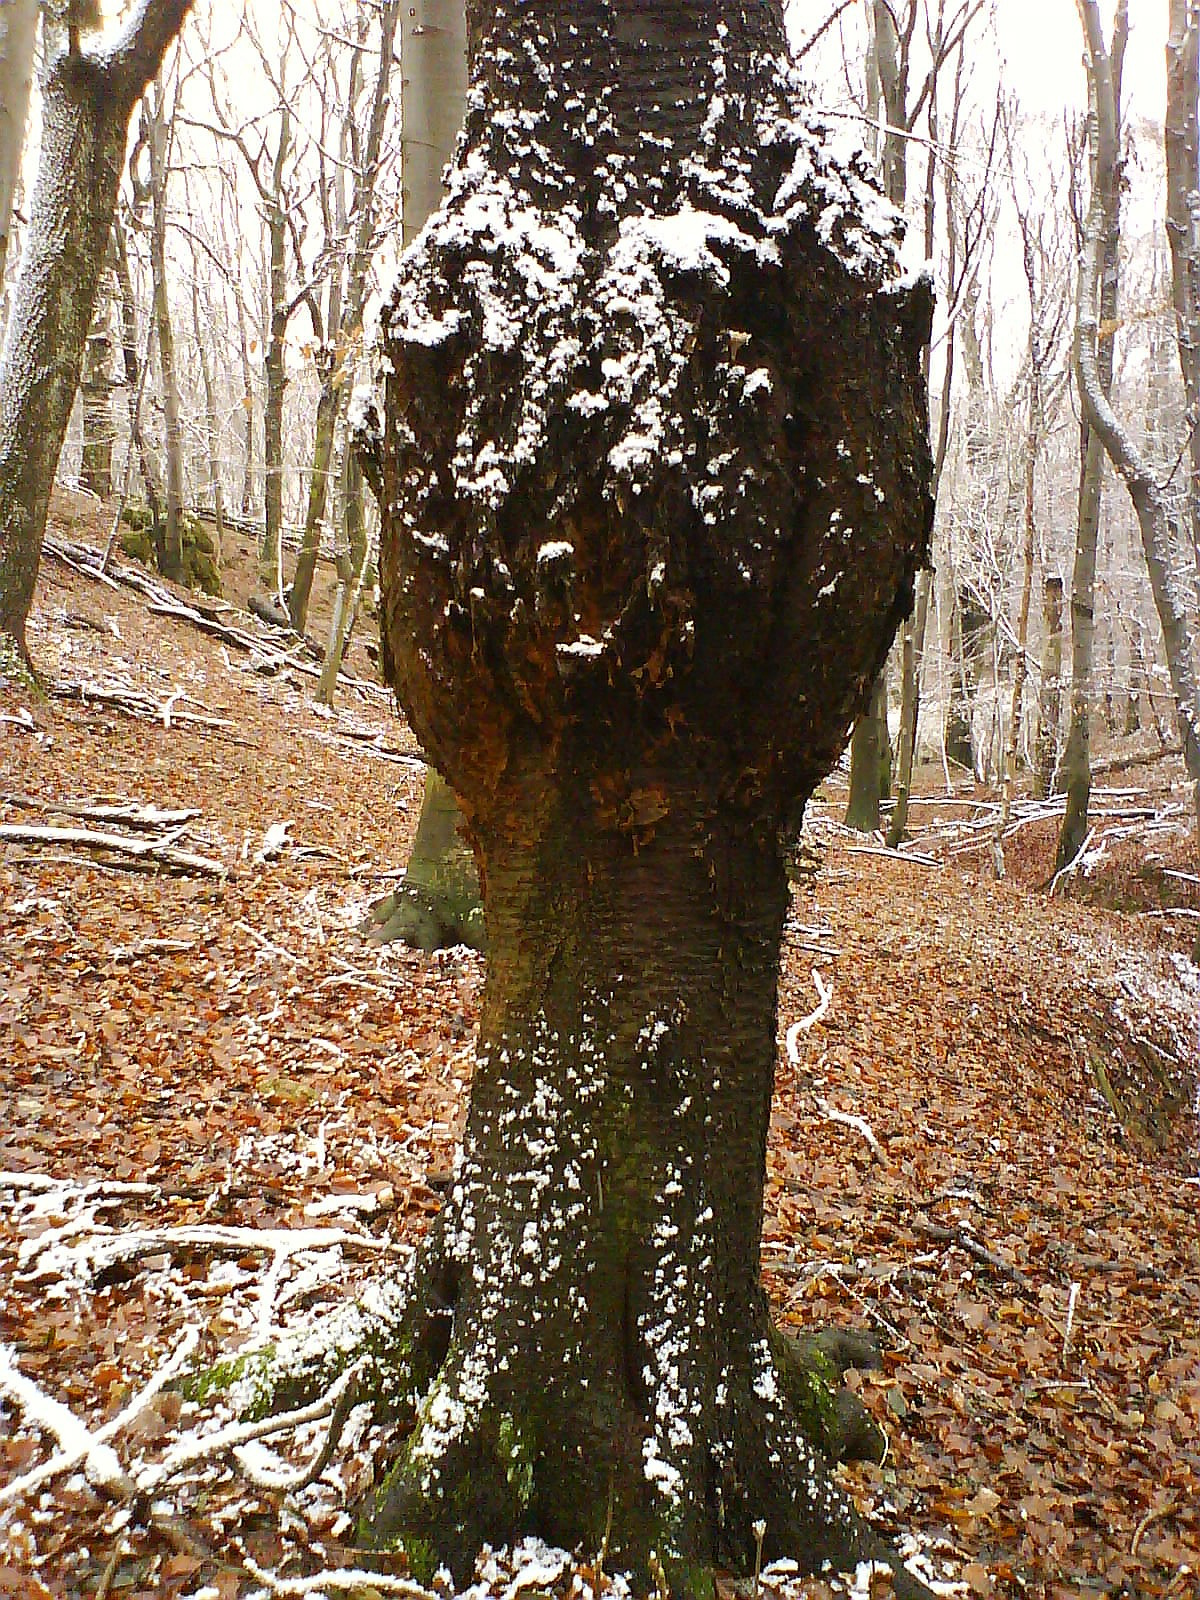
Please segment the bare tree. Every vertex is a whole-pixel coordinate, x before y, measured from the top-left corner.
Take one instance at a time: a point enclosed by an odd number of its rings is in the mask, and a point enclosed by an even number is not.
[[[400,0],[386,0],[379,13],[378,63],[369,99],[369,113],[365,136],[360,133],[355,118],[362,59],[366,43],[367,14],[363,14],[350,65],[350,85],[341,126],[341,159],[321,187],[327,245],[324,255],[328,280],[323,339],[316,355],[320,383],[306,518],[299,555],[288,597],[292,626],[303,633],[318,554],[337,435],[344,413],[360,344],[370,257],[375,235],[376,188],[389,105]],[[344,167],[352,170],[353,190],[348,211],[344,191]]]
[[[1066,804],[1057,844],[1055,871],[1060,870],[1076,858],[1087,836],[1091,781],[1090,737],[1095,619],[1096,562],[1101,513],[1104,446],[1085,401],[1081,426],[1077,534],[1071,586],[1072,665],[1069,727],[1057,784],[1066,791]],[[1111,50],[1102,49],[1104,76],[1089,70],[1089,156],[1091,171],[1091,199],[1087,219],[1079,218],[1082,263],[1088,224],[1100,228],[1097,336],[1102,321],[1107,333],[1097,348],[1097,378],[1107,394],[1112,385],[1113,345],[1119,298],[1120,268],[1120,127],[1123,62],[1128,33],[1128,0],[1119,0],[1114,23]],[[1086,17],[1085,0],[1079,0],[1081,17]],[[1100,105],[1101,92],[1108,103]]]
[[[1109,221],[1106,191],[1115,171],[1118,134],[1118,101],[1112,58],[1106,45],[1097,0],[1078,0],[1086,41],[1092,98],[1093,190],[1085,224],[1079,271],[1075,356],[1080,395],[1090,423],[1126,487],[1137,518],[1151,588],[1162,632],[1186,769],[1192,785],[1197,825],[1200,829],[1200,702],[1194,660],[1194,623],[1178,573],[1172,572],[1174,548],[1181,540],[1179,499],[1162,482],[1112,405],[1101,368],[1101,280]],[[1184,85],[1194,110],[1197,81],[1172,73],[1172,92]],[[1120,0],[1118,28],[1127,20],[1127,0]],[[1180,258],[1186,272],[1186,250]],[[1177,286],[1177,301],[1185,292]]]
[[[54,472],[79,383],[83,354],[107,251],[131,115],[191,7],[191,0],[142,0],[115,40],[80,36],[74,25],[52,42],[43,95],[43,142],[15,305],[0,363],[0,632],[27,662],[25,627],[34,590]]]

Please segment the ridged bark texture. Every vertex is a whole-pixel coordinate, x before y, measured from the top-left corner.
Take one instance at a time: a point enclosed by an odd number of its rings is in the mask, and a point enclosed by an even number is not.
[[[766,1523],[764,1553],[843,1565],[877,1546],[807,1446],[772,1361],[758,1263],[788,835],[866,700],[928,549],[930,468],[920,356],[931,313],[927,286],[901,283],[893,255],[898,220],[861,168],[833,160],[789,70],[778,4],[556,0],[472,8],[473,70],[466,133],[445,203],[405,258],[384,322],[384,414],[362,436],[383,519],[381,558],[386,666],[417,735],[461,798],[480,864],[489,939],[487,988],[461,1168],[431,1255],[447,1328],[443,1359],[405,1451],[367,1518],[366,1536],[443,1556],[465,1573],[479,1544],[528,1528],[595,1553],[608,1527],[609,1561],[681,1594],[710,1592],[713,1565],[754,1566],[756,1522]]]

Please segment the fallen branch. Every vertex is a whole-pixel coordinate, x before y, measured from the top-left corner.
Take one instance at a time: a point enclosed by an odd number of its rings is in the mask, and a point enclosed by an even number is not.
[[[35,810],[84,820],[116,824],[132,828],[169,827],[180,826],[199,817],[201,812],[195,809],[163,809],[153,804],[143,805],[133,801],[117,802],[67,802],[39,799],[29,795],[4,795],[4,802],[20,809]]]
[[[160,704],[148,696],[131,689],[90,683],[64,681],[50,684],[50,693],[56,698],[111,706],[129,715],[163,723],[167,731],[175,724],[226,731],[236,726],[231,720],[177,709],[177,702],[184,697],[181,691],[174,691],[164,703]]]
[[[18,1252],[18,1264],[28,1282],[38,1281],[48,1276],[63,1275],[63,1268],[82,1269],[93,1278],[116,1266],[163,1254],[192,1253],[257,1253],[288,1257],[306,1251],[322,1251],[337,1247],[356,1253],[371,1255],[392,1253],[397,1247],[383,1239],[345,1229],[289,1229],[268,1230],[211,1224],[198,1224],[184,1227],[98,1232],[80,1241],[65,1245],[56,1235],[43,1235],[25,1242]],[[39,1263],[36,1273],[26,1270],[34,1262]]]
[[[949,1228],[923,1218],[915,1218],[912,1225],[916,1231],[938,1241],[955,1245],[977,1262],[1000,1276],[1017,1283],[1023,1288],[1031,1290],[1034,1286],[1022,1270],[986,1248],[964,1230]]]
[[[193,872],[223,878],[227,876],[227,870],[223,863],[176,847],[170,836],[148,839],[136,839],[85,829],[0,825],[0,840],[23,843],[61,844],[127,856],[139,860],[150,860],[182,871]]]
[[[247,1446],[251,1441],[232,1447],[243,1476],[255,1487],[263,1491],[294,1493],[316,1481],[328,1464],[341,1437],[346,1422],[358,1399],[358,1379],[362,1365],[356,1365],[344,1372],[325,1399],[333,1402],[328,1426],[323,1440],[307,1465],[281,1472],[263,1471],[253,1465],[248,1457]]]
[[[847,846],[847,853],[856,855],[875,856],[933,867],[939,867],[943,864],[938,858],[913,850],[892,849],[885,846]]]
[[[1173,1516],[1180,1506],[1177,1499],[1173,1498],[1162,1506],[1152,1509],[1145,1514],[1139,1523],[1132,1538],[1130,1549],[1130,1556],[1135,1558],[1142,1538],[1148,1529],[1155,1523]]]

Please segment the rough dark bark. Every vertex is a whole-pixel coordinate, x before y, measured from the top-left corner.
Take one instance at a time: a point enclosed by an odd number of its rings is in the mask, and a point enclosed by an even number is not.
[[[481,866],[489,944],[487,984],[461,1167],[414,1292],[440,1335],[424,1345],[415,1427],[362,1532],[469,1570],[478,1546],[525,1529],[595,1552],[648,1586],[659,1569],[675,1594],[711,1593],[713,1566],[754,1567],[757,1522],[765,1523],[764,1553],[844,1566],[873,1553],[896,1568],[900,1593],[927,1593],[871,1536],[809,1446],[774,1359],[759,1260],[766,1135],[775,1068],[776,991],[789,836],[868,696],[928,549],[930,466],[920,354],[931,316],[928,287],[899,282],[892,229],[865,172],[831,160],[787,66],[780,6],[696,0],[555,0],[471,7],[474,92],[449,198],[405,259],[385,320],[385,418],[363,447],[381,509],[385,666],[419,739],[460,797]]]
[[[36,580],[52,482],[76,391],[112,222],[130,118],[140,96],[190,9],[191,0],[144,0],[115,42],[81,50],[61,49],[49,65],[43,91],[43,141],[15,305],[0,365],[0,632],[26,660],[25,626]]]

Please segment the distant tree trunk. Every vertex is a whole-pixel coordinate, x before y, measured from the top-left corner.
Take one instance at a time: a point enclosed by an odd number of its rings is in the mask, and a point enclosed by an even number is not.
[[[340,408],[340,393],[333,378],[338,365],[336,351],[327,345],[318,353],[317,372],[320,385],[316,415],[313,451],[305,520],[297,562],[287,596],[289,614],[294,631],[303,634],[306,625],[313,583],[320,552]]]
[[[1030,314],[1028,353],[1029,410],[1026,429],[1023,471],[1023,522],[1021,584],[1016,630],[1016,649],[1010,699],[1007,745],[1004,754],[1001,817],[1001,830],[1008,823],[1016,785],[1025,686],[1028,675],[1029,628],[1036,549],[1036,477],[1043,436],[1046,351],[1043,344],[1042,311],[1043,286],[1039,285],[1035,232],[1041,226],[1017,204],[1022,241],[1023,259]],[[999,834],[995,845],[998,855],[1002,850]]]
[[[202,316],[197,257],[193,254],[192,305],[194,331],[204,394],[205,438],[209,480],[209,491],[212,500],[216,542],[216,560],[219,568],[223,556],[225,533],[225,515],[219,452],[219,421],[211,358],[208,349],[209,328]]]
[[[14,200],[19,183],[27,117],[33,79],[39,0],[0,0],[0,284],[3,280],[9,249]]]
[[[1061,716],[1062,672],[1063,584],[1061,578],[1049,573],[1043,579],[1043,651],[1038,709],[1038,729],[1035,758],[1034,793],[1037,798],[1047,798],[1051,792],[1058,758],[1058,739]]]
[[[886,121],[881,153],[884,192],[901,212],[907,199],[908,95],[909,45],[911,34],[901,35],[893,8],[883,0],[871,0],[873,23],[873,68],[877,75]],[[892,757],[888,720],[887,664],[883,665],[866,710],[855,726],[850,748],[850,791],[845,820],[848,827],[870,832],[880,830],[882,804],[890,792]],[[905,641],[910,666],[915,673],[915,650],[910,636]],[[907,621],[904,626],[906,636],[912,624]],[[907,793],[904,798],[904,812],[907,808]]]
[[[337,556],[338,585],[335,594],[325,658],[315,697],[320,704],[333,706],[338,676],[355,620],[362,593],[372,562],[372,542],[364,527],[363,506],[364,487],[360,466],[353,452],[348,450],[344,473],[344,539]]]
[[[1141,688],[1147,681],[1144,643],[1140,620],[1135,614],[1129,621],[1129,674],[1123,730],[1126,736],[1131,736],[1142,729],[1142,716],[1139,696]]]
[[[145,382],[137,346],[137,311],[124,228],[118,219],[113,228],[114,255],[120,298],[122,357],[131,436],[152,520],[152,531],[160,566],[163,558],[162,496],[154,463],[150,455],[142,425],[139,401]]]
[[[80,388],[83,440],[82,445],[81,482],[88,491],[105,499],[112,491],[112,463],[113,429],[111,407],[110,341],[106,327],[94,327],[86,342],[84,365]]]
[[[377,210],[376,186],[389,101],[401,0],[387,0],[380,12],[379,67],[373,91],[371,112],[365,140],[361,141],[349,119],[343,126],[343,147],[354,156],[355,183],[349,218],[341,215],[341,232],[350,234],[344,301],[336,285],[331,291],[325,329],[325,346],[317,359],[321,383],[316,422],[312,472],[302,546],[289,596],[291,621],[298,632],[303,632],[319,546],[337,435],[343,417],[361,331],[366,294],[367,274]],[[353,618],[345,582],[336,602],[348,620]],[[336,187],[338,210],[345,213],[344,192],[340,182]]]
[[[881,800],[890,790],[891,749],[887,731],[887,702],[888,694],[886,670],[882,667],[872,687],[867,709],[855,724],[851,741],[850,785],[845,821],[847,826],[865,832],[878,831],[881,824]]]
[[[0,630],[26,662],[25,625],[33,595],[54,474],[80,378],[83,355],[105,259],[132,112],[190,8],[192,0],[144,0],[113,42],[104,40],[93,49],[58,49],[48,67],[43,94],[43,142],[15,306],[0,363]]]
[[[974,720],[975,704],[978,694],[984,653],[992,633],[992,619],[966,585],[959,585],[953,600],[952,637],[953,679],[946,722],[945,739],[947,759],[969,771],[978,773]]]
[[[1067,799],[1056,850],[1055,871],[1060,871],[1077,857],[1087,835],[1091,783],[1090,728],[1093,680],[1095,577],[1102,494],[1104,447],[1095,429],[1090,409],[1085,406],[1081,426],[1081,459],[1076,546],[1071,590],[1072,666],[1069,727],[1058,782]],[[1112,382],[1114,333],[1119,297],[1120,250],[1120,162],[1119,135],[1123,57],[1128,33],[1127,0],[1119,0],[1111,53],[1105,55],[1106,70],[1101,81],[1095,72],[1089,72],[1090,123],[1096,130],[1091,149],[1092,209],[1100,226],[1099,315],[1109,329],[1098,353],[1098,378],[1107,394]]]
[[[476,1066],[457,1182],[415,1270],[410,1303],[422,1334],[390,1343],[388,1392],[417,1395],[415,1425],[365,1513],[363,1534],[468,1578],[480,1547],[527,1533],[592,1552],[682,1600],[713,1594],[714,1572],[790,1555],[810,1571],[881,1558],[902,1597],[930,1593],[874,1540],[811,1446],[775,1351],[759,1259],[788,841],[867,697],[928,552],[930,459],[921,355],[931,315],[927,285],[904,286],[861,166],[851,182],[803,111],[785,63],[782,5],[640,0],[481,1],[470,8],[474,91],[449,197],[403,259],[386,315],[384,416],[363,437],[381,511],[385,665],[417,736],[462,800],[482,866],[490,950]]]
[[[137,181],[139,196],[150,208],[150,249],[154,327],[158,353],[165,431],[163,452],[166,509],[161,567],[164,576],[181,583],[184,577],[183,520],[184,504],[181,418],[174,335],[168,291],[168,267],[166,249],[168,195],[167,191],[174,116],[167,117],[162,80],[157,81],[144,100],[139,145],[147,155],[146,179]]]
[[[1186,769],[1193,786],[1194,817],[1200,831],[1200,696],[1194,664],[1194,629],[1182,588],[1171,571],[1172,539],[1172,505],[1151,463],[1146,460],[1111,405],[1099,356],[1101,309],[1100,283],[1106,243],[1107,211],[1103,190],[1095,183],[1086,223],[1079,273],[1076,361],[1080,395],[1091,425],[1126,486],[1137,517],[1151,588],[1160,622]],[[1080,0],[1098,111],[1094,135],[1097,152],[1094,169],[1101,173],[1118,136],[1112,62],[1105,47],[1096,0]]]
[[[286,105],[280,111],[280,125],[270,190],[266,197],[269,257],[264,410],[264,480],[265,524],[260,556],[263,575],[269,583],[277,601],[283,601],[283,425],[286,388],[285,340],[292,309],[287,301],[287,220],[284,208],[283,177],[291,141],[291,116]]]

